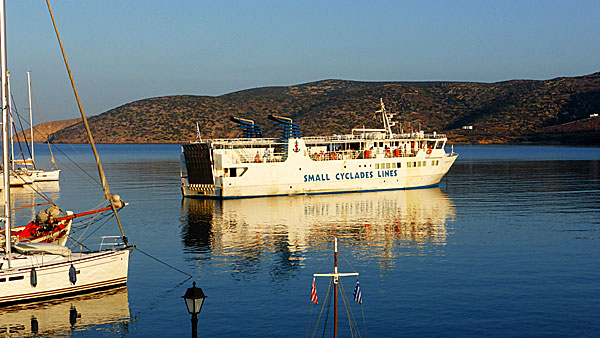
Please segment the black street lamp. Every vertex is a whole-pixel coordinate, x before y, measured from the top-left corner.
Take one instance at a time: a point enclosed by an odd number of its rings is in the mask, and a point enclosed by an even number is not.
[[[206,297],[203,292],[201,288],[197,288],[194,281],[192,288],[188,288],[186,292],[182,298],[184,298],[188,312],[192,315],[192,337],[195,338],[197,337],[197,314],[201,311],[204,301]]]

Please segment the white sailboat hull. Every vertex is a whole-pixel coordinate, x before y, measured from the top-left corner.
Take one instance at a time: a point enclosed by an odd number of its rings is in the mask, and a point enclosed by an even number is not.
[[[59,181],[60,172],[61,171],[57,169],[55,170],[30,170],[31,175],[35,183],[36,182],[55,181]]]
[[[21,187],[27,184],[32,184],[34,181],[31,175],[27,174],[15,174],[11,173],[9,176],[9,183],[11,187]],[[2,181],[4,176],[3,173],[0,173],[0,181]],[[1,186],[0,189],[1,191]]]
[[[3,256],[2,263],[3,267],[0,271],[0,304],[24,302],[88,292],[95,290],[110,288],[125,285],[127,281],[129,257],[131,247],[117,250],[111,250],[83,253],[73,253],[67,257],[52,254],[14,255],[10,262],[12,268],[6,269],[7,259]],[[69,272],[72,265],[76,271],[76,279],[74,283],[70,280]],[[31,274],[34,268],[36,277],[36,284]]]

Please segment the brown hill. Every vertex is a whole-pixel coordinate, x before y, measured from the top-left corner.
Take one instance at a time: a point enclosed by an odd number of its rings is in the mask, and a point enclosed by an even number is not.
[[[48,136],[58,131],[75,124],[80,122],[82,118],[75,118],[77,119],[61,120],[62,121],[47,122],[34,126],[34,142],[38,143],[41,142],[46,142]],[[22,142],[26,140],[30,143],[30,129],[27,129],[16,136],[15,140],[19,140]]]
[[[300,125],[303,135],[314,135],[349,132],[352,127],[380,127],[381,123],[375,112],[380,96],[390,111],[398,113],[396,119],[404,130],[420,128],[429,131],[447,132],[454,143],[465,142],[501,143],[510,142],[545,142],[539,135],[556,132],[545,128],[588,118],[590,114],[600,112],[600,72],[585,76],[538,81],[534,80],[517,80],[493,83],[451,82],[364,82],[337,80],[327,80],[286,87],[268,87],[245,90],[216,97],[187,95],[150,98],[132,102],[90,118],[90,125],[97,142],[114,143],[153,143],[184,142],[194,138],[197,121],[205,138],[241,136],[240,131],[228,119],[233,115],[254,120],[261,125],[266,136],[278,136],[277,128],[266,116],[274,114],[290,117]],[[55,142],[85,142],[81,123],[66,128],[55,133]],[[590,135],[600,134],[600,130],[591,124]],[[473,130],[462,130],[465,125],[473,126]]]

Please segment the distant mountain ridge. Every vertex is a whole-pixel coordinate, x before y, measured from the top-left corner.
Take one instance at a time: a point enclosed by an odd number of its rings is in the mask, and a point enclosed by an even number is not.
[[[515,80],[492,83],[460,82],[369,82],[338,80],[326,80],[290,86],[266,87],[243,90],[219,96],[182,95],[148,98],[129,103],[89,118],[90,126],[98,143],[173,143],[186,142],[195,138],[197,121],[203,138],[237,137],[242,135],[236,125],[229,121],[230,116],[252,119],[261,126],[266,136],[275,137],[280,134],[273,122],[267,119],[270,113],[292,118],[305,136],[347,133],[354,127],[381,128],[380,117],[374,112],[378,109],[379,98],[383,98],[388,110],[397,114],[395,119],[404,130],[420,129],[448,134],[452,143],[476,142],[485,143],[501,143],[544,142],[544,135],[552,135],[547,141],[557,143],[569,143],[572,139],[572,131],[552,127],[579,121],[587,136],[574,143],[600,144],[600,131],[591,114],[600,113],[600,72],[577,77],[564,77],[547,80]],[[82,124],[78,123],[52,133],[55,142],[86,143]],[[462,126],[472,126],[472,130]]]
[[[54,133],[67,127],[75,124],[81,121],[81,118],[74,118],[76,119],[63,120],[51,122],[47,122],[39,124],[33,127],[34,129],[34,142],[38,143],[42,142],[46,142],[49,136]],[[30,129],[28,129],[23,132],[18,133],[14,140],[16,140],[31,142],[30,137]]]

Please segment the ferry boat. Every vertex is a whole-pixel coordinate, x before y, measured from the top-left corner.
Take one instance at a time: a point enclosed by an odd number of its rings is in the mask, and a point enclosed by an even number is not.
[[[263,138],[261,128],[251,120],[233,117],[232,121],[238,123],[243,132],[243,138],[198,140],[182,145],[181,187],[184,197],[216,198],[221,199],[306,194],[320,194],[420,188],[437,186],[459,155],[453,152],[446,152],[447,137],[443,134],[418,132],[396,134],[391,129],[396,123],[392,121],[393,115],[386,110],[384,103],[380,99],[380,109],[376,112],[382,114],[383,129],[353,129],[351,134],[313,137],[302,137],[299,126],[289,118],[273,115],[268,118],[276,122],[282,130],[281,138]]]

